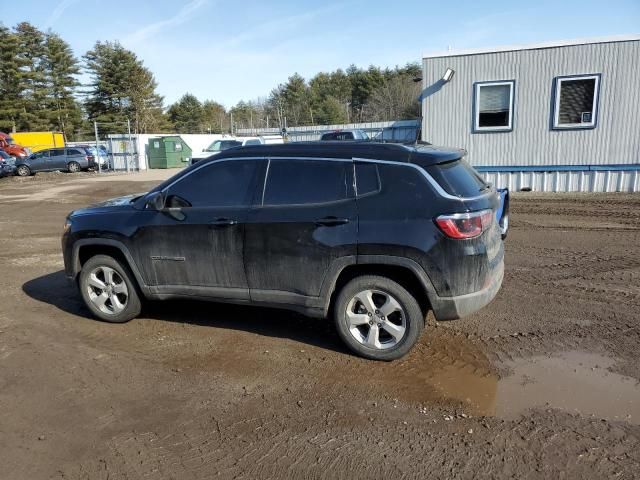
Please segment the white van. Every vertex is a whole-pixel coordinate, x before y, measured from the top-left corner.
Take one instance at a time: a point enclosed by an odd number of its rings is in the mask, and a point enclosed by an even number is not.
[[[213,142],[205,149],[201,153],[193,152],[191,163],[195,163],[200,160],[210,157],[230,148],[244,146],[255,145],[278,144],[284,143],[283,137],[279,135],[264,135],[266,136],[244,137],[226,136]]]

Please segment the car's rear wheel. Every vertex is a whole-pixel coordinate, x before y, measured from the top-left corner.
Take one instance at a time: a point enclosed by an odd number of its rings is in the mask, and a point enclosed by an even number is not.
[[[81,169],[80,163],[76,162],[73,161],[68,163],[68,171],[71,173],[76,173],[80,171]]]
[[[21,176],[25,177],[31,175],[31,170],[25,165],[20,165],[19,167],[18,165],[17,172],[19,176]]]
[[[341,338],[353,352],[366,358],[387,361],[397,359],[405,355],[417,341],[424,327],[424,315],[416,299],[402,286],[389,278],[378,276],[362,276],[352,280],[341,290],[336,301],[334,312],[337,330]]]
[[[79,286],[82,297],[86,305],[97,318],[114,323],[124,323],[138,316],[141,310],[141,303],[133,276],[128,268],[112,257],[104,255],[96,255],[90,259],[83,265],[79,280]]]

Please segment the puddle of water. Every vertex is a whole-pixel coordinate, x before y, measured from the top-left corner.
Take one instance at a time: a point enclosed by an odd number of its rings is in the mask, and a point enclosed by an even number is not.
[[[495,409],[495,415],[505,418],[515,418],[531,407],[555,408],[585,416],[594,416],[602,419],[624,421],[635,424],[640,424],[640,383],[634,379],[608,371],[607,368],[615,364],[613,359],[595,354],[575,351],[571,351],[558,356],[549,357],[539,356],[506,363],[514,373],[498,382]]]
[[[406,360],[378,366],[376,382],[386,392],[392,391],[394,395],[404,400],[428,404],[449,403],[462,403],[465,412],[475,415],[492,415],[494,411],[498,381],[498,377],[492,372],[490,363],[480,348],[460,336],[453,336],[445,332],[436,331],[431,334],[427,345],[419,344]]]

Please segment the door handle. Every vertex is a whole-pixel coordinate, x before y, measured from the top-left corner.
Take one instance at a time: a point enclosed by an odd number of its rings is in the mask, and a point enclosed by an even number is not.
[[[218,218],[209,223],[211,224],[210,225],[218,227],[231,226],[235,225],[238,223],[236,220],[227,218]]]
[[[333,216],[329,216],[316,220],[315,223],[318,226],[336,226],[345,224],[349,223],[349,219],[345,218],[340,218]]]

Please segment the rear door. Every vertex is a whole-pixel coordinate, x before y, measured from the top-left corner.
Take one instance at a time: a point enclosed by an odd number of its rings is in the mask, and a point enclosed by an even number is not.
[[[356,256],[357,218],[355,200],[353,196],[353,162],[305,159],[271,159],[267,168],[267,173],[260,205],[250,211],[245,236],[245,260],[247,276],[252,300],[272,302],[275,298],[285,303],[306,297],[318,297],[329,272],[342,262]]]

